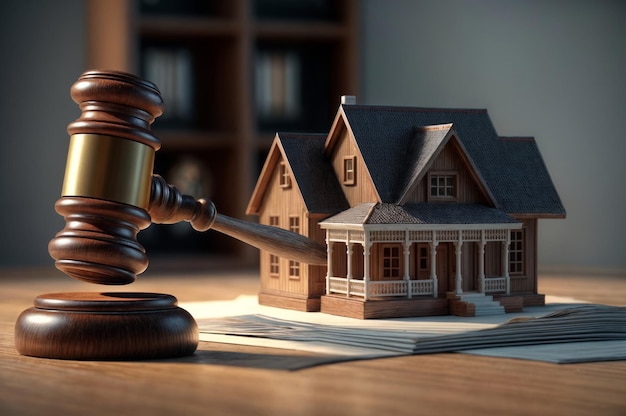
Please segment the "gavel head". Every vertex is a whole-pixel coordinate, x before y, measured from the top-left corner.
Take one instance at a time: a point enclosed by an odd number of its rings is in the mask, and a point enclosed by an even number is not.
[[[126,73],[111,71],[90,71],[82,74],[71,88],[71,95],[82,111],[81,116],[67,127],[71,136],[62,194],[55,206],[58,213],[64,216],[67,225],[49,242],[49,253],[55,260],[56,267],[73,278],[99,284],[129,284],[147,268],[148,260],[144,249],[137,240],[137,233],[151,224],[148,212],[155,152],[160,148],[160,142],[150,131],[150,125],[156,117],[162,114],[163,100],[155,85]]]

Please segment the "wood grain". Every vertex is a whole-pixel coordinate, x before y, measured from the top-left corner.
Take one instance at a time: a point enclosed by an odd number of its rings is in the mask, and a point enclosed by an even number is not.
[[[325,365],[297,371],[282,371],[279,364],[302,352],[200,342],[198,351],[190,358],[139,362],[47,360],[21,356],[14,349],[12,332],[14,323],[21,310],[30,305],[36,293],[54,290],[78,291],[93,289],[92,285],[68,279],[51,269],[26,271],[2,271],[0,283],[0,413],[8,415],[62,414],[67,415],[102,414],[165,415],[169,414],[290,415],[370,415],[435,413],[439,415],[529,414],[580,415],[623,415],[626,408],[626,361],[560,365],[531,361],[448,354],[413,356]],[[224,269],[213,271],[209,265],[204,271],[184,274],[169,270],[150,269],[132,286],[139,291],[175,292],[180,302],[231,299],[241,294],[255,294],[258,287],[258,272],[240,272]],[[540,276],[540,289],[548,294],[601,300],[603,295],[614,304],[626,305],[626,279],[595,276]]]
[[[24,355],[37,357],[80,360],[117,359],[121,360],[166,358],[190,355],[196,350],[198,342],[198,332],[196,323],[190,314],[177,306],[177,299],[170,295],[151,293],[125,292],[68,292],[40,295],[35,298],[34,306],[21,313],[15,325],[15,344],[17,351]]]
[[[181,194],[174,186],[170,185],[159,175],[153,175],[149,213],[153,222],[169,224],[184,221],[189,221],[194,229],[201,232],[212,229],[237,239],[258,248],[265,250],[282,257],[315,265],[326,265],[326,247],[302,235],[279,228],[245,221],[218,214],[214,205],[211,201],[204,199],[196,200],[190,196]]]

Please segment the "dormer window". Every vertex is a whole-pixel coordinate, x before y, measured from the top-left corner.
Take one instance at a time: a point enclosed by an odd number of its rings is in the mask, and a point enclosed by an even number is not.
[[[351,186],[356,185],[356,156],[353,155],[344,157],[343,162],[343,184]]]
[[[455,200],[457,197],[457,174],[454,172],[438,172],[429,174],[430,180],[430,191],[429,195],[431,200],[441,199],[442,200]]]
[[[285,163],[281,162],[279,166],[279,175],[280,187],[286,189],[291,187],[291,178]]]

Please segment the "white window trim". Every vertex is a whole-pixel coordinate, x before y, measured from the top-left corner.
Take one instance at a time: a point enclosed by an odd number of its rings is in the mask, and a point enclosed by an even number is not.
[[[357,163],[355,155],[352,155],[343,157],[343,184],[347,186],[352,186],[356,185],[357,178],[356,177],[356,163]],[[347,163],[350,161],[352,165],[351,169],[348,169]]]
[[[285,162],[280,162],[279,167],[279,179],[280,187],[284,189],[288,189],[291,188],[291,177],[287,168],[287,166]]]
[[[454,171],[436,171],[432,172],[429,172],[428,177],[427,189],[428,201],[456,201],[458,198],[459,187],[458,178],[458,173]],[[441,177],[446,178],[450,177],[453,178],[453,187],[454,195],[450,196],[446,195],[432,195],[432,179]],[[439,186],[436,187],[439,189]]]

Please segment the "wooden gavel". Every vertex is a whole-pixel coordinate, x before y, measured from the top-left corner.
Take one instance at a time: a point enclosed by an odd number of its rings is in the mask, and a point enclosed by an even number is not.
[[[55,206],[58,213],[64,216],[67,225],[49,242],[49,253],[55,260],[56,267],[73,278],[97,284],[118,285],[131,283],[148,267],[148,258],[144,249],[137,240],[137,233],[152,223],[175,223],[186,220],[198,231],[213,229],[280,256],[309,264],[326,265],[326,250],[324,246],[303,236],[286,230],[231,218],[218,214],[211,201],[184,195],[153,172],[155,153],[160,147],[160,142],[150,130],[151,123],[162,113],[163,101],[156,85],[126,73],[113,71],[87,71],[71,87],[71,95],[82,111],[81,116],[67,127],[71,136],[62,194]],[[23,312],[16,324],[15,342],[19,353],[33,356],[70,359],[152,358],[185,355],[195,351],[198,340],[197,327],[190,315],[176,305],[176,299],[169,295],[124,292],[120,293],[67,293],[40,295],[36,298],[34,307]]]
[[[144,271],[149,263],[146,254],[136,238],[137,233],[152,222],[170,224],[187,220],[198,232],[213,229],[280,256],[310,264],[326,264],[326,250],[322,245],[303,236],[286,230],[230,218],[217,213],[212,201],[183,195],[159,176],[152,174],[155,153],[161,144],[149,129],[152,121],[162,113],[163,101],[155,86],[127,73],[92,71],[84,73],[72,87],[71,95],[82,111],[81,117],[67,127],[71,137],[62,196],[56,203],[56,210],[66,218],[66,227],[49,243],[49,251],[59,269],[74,278],[100,284],[125,284],[133,282],[136,276]]]

